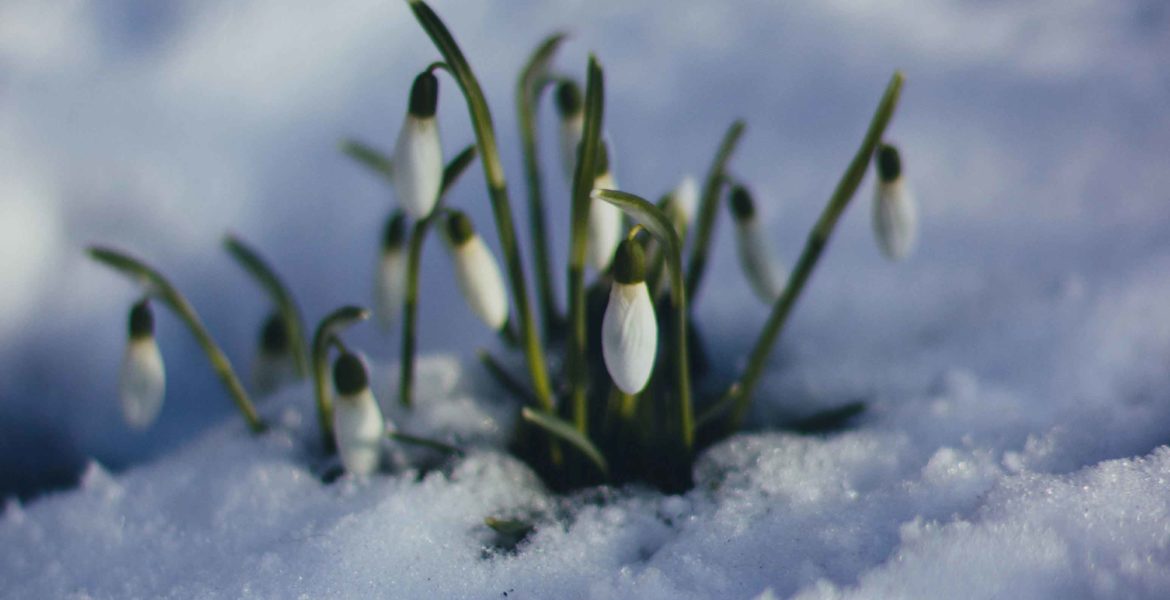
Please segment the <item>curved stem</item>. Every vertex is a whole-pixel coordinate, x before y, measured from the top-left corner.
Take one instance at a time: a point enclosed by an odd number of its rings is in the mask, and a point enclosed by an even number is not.
[[[729,406],[731,411],[727,423],[730,431],[737,430],[750,405],[752,394],[762,372],[767,358],[828,241],[836,223],[862,181],[872,156],[896,108],[904,78],[899,70],[891,78],[859,148],[836,187],[829,201],[809,235],[808,240],[781,296],[776,302],[751,352],[746,366],[739,379],[730,386],[716,407]]]
[[[221,379],[252,432],[261,433],[265,427],[248,395],[232,367],[228,358],[206,329],[192,305],[160,272],[130,256],[112,249],[100,247],[89,247],[88,252],[94,259],[135,278],[146,287],[149,294],[159,299],[173,310],[189,328]]]
[[[510,204],[490,113],[480,86],[464,56],[449,31],[432,9],[421,0],[409,0],[410,6],[417,19],[442,55],[464,94],[475,132],[490,196],[499,239],[506,262],[514,300],[519,314],[520,331],[534,389],[543,409],[551,412],[555,405],[543,350],[529,302],[526,280],[513,225]]]
[[[539,302],[541,307],[545,340],[552,339],[554,331],[560,327],[561,317],[558,308],[552,280],[550,262],[551,258],[546,230],[546,213],[544,205],[541,172],[537,147],[537,114],[541,94],[552,81],[546,75],[548,64],[566,36],[562,33],[556,33],[546,38],[536,49],[521,74],[516,87],[516,102],[527,187],[530,232],[533,243]]]
[[[263,287],[278,310],[291,342],[291,353],[293,357],[298,379],[302,379],[309,374],[309,359],[302,314],[292,294],[272,268],[264,261],[258,253],[236,236],[229,234],[224,239],[225,247],[235,260]]]
[[[687,266],[686,277],[686,287],[687,297],[693,300],[705,272],[709,246],[718,212],[718,202],[723,182],[726,165],[738,142],[745,128],[745,123],[741,120],[736,120],[727,130],[705,179],[695,230],[695,240]]]
[[[335,345],[344,350],[345,346],[338,336],[340,330],[368,318],[370,312],[365,308],[354,306],[346,306],[336,310],[325,317],[319,324],[314,335],[312,345],[315,400],[324,448],[326,452],[331,452],[335,446],[332,423],[332,398],[329,388],[329,360],[328,353],[330,345]]]

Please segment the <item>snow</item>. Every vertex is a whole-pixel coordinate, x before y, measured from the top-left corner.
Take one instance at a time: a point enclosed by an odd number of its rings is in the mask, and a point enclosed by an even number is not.
[[[0,519],[0,597],[243,597],[938,598],[1169,597],[1170,589],[1170,225],[1169,11],[1163,3],[934,3],[928,6],[844,0],[808,4],[679,2],[677,9],[630,2],[435,2],[473,61],[493,108],[518,216],[523,187],[510,100],[516,69],[545,32],[569,26],[574,35],[557,64],[579,75],[587,51],[597,51],[607,76],[607,127],[627,189],[655,198],[688,172],[701,173],[726,125],[742,116],[750,126],[731,167],[756,193],[760,217],[789,265],[850,154],[893,67],[903,68],[909,83],[891,131],[922,209],[917,253],[898,265],[882,260],[869,229],[872,173],[847,213],[775,354],[746,431],[710,449],[697,463],[695,489],[673,497],[639,487],[595,488],[564,497],[548,494],[525,466],[502,452],[517,409],[470,358],[478,344],[503,352],[463,305],[438,245],[427,246],[416,408],[408,413],[395,404],[397,339],[357,326],[346,342],[372,355],[374,391],[397,428],[464,444],[469,455],[452,461],[387,442],[387,471],[366,479],[322,477],[336,468],[307,451],[317,435],[309,386],[287,388],[260,407],[277,426],[259,439],[249,435],[185,330],[160,310],[157,334],[168,368],[168,397],[155,430],[133,434],[120,422],[116,381],[133,287],[81,257],[86,242],[112,242],[151,259],[185,290],[237,365],[247,365],[267,306],[216,244],[229,227],[257,246],[288,279],[311,320],[342,304],[368,302],[389,191],[335,150],[345,134],[390,148],[411,77],[436,56],[402,4],[356,0],[325,10],[309,2],[47,3],[13,0],[0,5],[0,337],[0,490],[9,496]],[[755,302],[736,265],[729,214],[723,213],[711,270],[697,301],[698,321],[721,376],[740,362],[767,311]],[[859,399],[870,405],[851,430],[827,436],[797,436],[776,428],[791,418]],[[450,79],[443,79],[439,113],[444,144],[451,152],[473,139]],[[451,197],[497,246],[477,164]],[[530,519],[536,529],[516,547],[500,546],[484,517]],[[563,197],[549,104],[542,123],[549,198]]]

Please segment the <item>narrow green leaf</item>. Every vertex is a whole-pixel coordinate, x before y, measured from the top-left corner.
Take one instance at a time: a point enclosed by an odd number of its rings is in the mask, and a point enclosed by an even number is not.
[[[568,366],[574,421],[579,433],[583,435],[587,432],[587,332],[584,275],[588,235],[588,224],[592,189],[595,181],[604,112],[604,79],[602,70],[596,58],[591,55],[588,64],[585,99],[584,128],[573,179],[570,231],[570,251],[568,280],[570,332]]]
[[[442,442],[428,438],[408,434],[396,431],[390,431],[386,433],[389,438],[402,443],[423,447],[438,451],[445,454],[449,454],[461,457],[465,455],[463,450],[455,446]]]
[[[440,190],[440,202],[446,193],[454,184],[466,170],[477,156],[476,145],[472,144],[467,146],[446,164],[443,172]]]
[[[256,251],[236,236],[229,234],[224,239],[225,247],[234,259],[260,284],[278,310],[291,342],[291,349],[298,380],[303,378],[309,374],[309,359],[303,318],[297,303],[289,290],[276,273]]]
[[[662,246],[670,273],[671,299],[676,311],[676,338],[674,342],[680,414],[680,436],[686,448],[692,448],[694,440],[694,424],[686,325],[687,310],[686,305],[687,298],[681,270],[681,242],[671,219],[660,209],[646,200],[635,195],[614,190],[593,190],[592,198],[606,201],[618,207],[653,234]]]
[[[382,177],[388,180],[392,177],[392,163],[390,158],[381,151],[361,141],[353,139],[342,140],[341,149],[345,154],[359,163],[369,168]]]
[[[481,348],[477,352],[477,357],[488,372],[503,388],[520,398],[525,405],[538,406],[537,400],[531,391],[503,367],[501,363],[486,350]]]
[[[521,415],[524,420],[544,430],[555,438],[559,438],[577,449],[597,467],[603,475],[608,476],[608,465],[604,457],[592,442],[569,423],[551,414],[528,407],[523,407]]]
[[[477,140],[501,247],[512,289],[513,301],[519,316],[520,332],[535,392],[545,410],[553,411],[554,403],[545,357],[527,291],[526,276],[514,228],[510,203],[490,112],[481,88],[465,57],[449,31],[434,11],[423,0],[409,0],[411,10],[442,56],[461,89],[466,101]]]
[[[895,111],[904,79],[899,70],[893,74],[871,121],[860,147],[849,164],[808,238],[806,244],[781,296],[776,302],[751,352],[743,373],[726,391],[716,407],[730,404],[731,410],[727,423],[730,431],[736,430],[749,409],[753,391],[763,371],[767,359],[808,279],[811,275],[842,213],[854,195],[866,172],[873,154]]]
[[[738,119],[728,129],[721,143],[704,182],[695,231],[695,237],[686,274],[686,285],[687,297],[693,300],[703,277],[708,257],[708,250],[718,214],[718,206],[725,175],[726,165],[735,149],[745,129],[745,123]]]
[[[332,400],[329,381],[329,347],[331,343],[340,343],[338,335],[343,329],[368,318],[370,314],[367,309],[355,306],[346,306],[336,310],[328,315],[319,323],[312,342],[314,385],[319,424],[324,445],[326,452],[331,452],[334,447],[332,420]]]
[[[547,221],[543,195],[542,178],[537,145],[537,114],[542,93],[552,81],[547,75],[549,64],[566,37],[565,33],[554,33],[541,42],[522,71],[516,86],[516,105],[526,177],[530,234],[533,242],[538,295],[547,341],[562,325],[551,274],[550,253],[547,232]]]
[[[265,427],[247,393],[231,365],[228,358],[209,333],[191,304],[160,272],[129,255],[113,249],[93,246],[87,249],[92,258],[129,276],[145,287],[148,294],[157,298],[173,310],[188,327],[207,356],[251,430],[255,433],[263,432]]]

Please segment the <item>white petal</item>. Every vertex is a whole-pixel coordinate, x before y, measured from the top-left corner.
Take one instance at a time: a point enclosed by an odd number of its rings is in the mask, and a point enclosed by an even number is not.
[[[505,325],[508,315],[508,301],[500,269],[494,257],[480,236],[476,235],[461,245],[452,249],[458,285],[472,311],[487,325],[494,330],[499,330]]]
[[[918,226],[917,210],[915,199],[901,177],[891,182],[879,182],[875,194],[873,220],[874,228],[879,246],[884,254],[892,260],[899,260],[909,255],[915,246]]]
[[[392,175],[396,196],[401,207],[414,219],[421,219],[430,214],[437,200],[442,178],[442,154],[436,118],[419,118],[408,114],[399,133],[392,161]]]
[[[755,218],[736,222],[737,232],[737,248],[742,268],[754,292],[765,303],[770,304],[780,297],[785,286],[787,274],[774,252],[768,238],[761,231]]]
[[[681,210],[685,218],[686,224],[693,222],[699,201],[699,188],[696,179],[690,175],[686,175],[672,193],[673,200],[678,208]]]
[[[257,395],[262,396],[270,394],[276,391],[281,387],[295,379],[295,366],[291,353],[285,353],[277,355],[259,351],[252,365],[251,377],[254,389]]]
[[[584,112],[579,113],[561,121],[560,138],[562,163],[566,178],[571,184],[576,166],[578,148],[583,135],[584,121]]]
[[[590,203],[589,219],[587,237],[587,257],[590,264],[599,271],[604,271],[611,262],[622,237],[622,210],[613,205],[601,200],[593,199]],[[594,189],[617,189],[617,185],[610,174],[606,173],[598,177],[595,182]]]
[[[385,435],[385,424],[379,407],[372,393],[367,388],[351,396],[338,395],[334,403],[334,433],[340,457],[347,472],[358,475],[367,475],[376,471],[380,462],[383,436]]]
[[[615,282],[612,287],[609,302],[603,319],[602,330],[603,357],[608,371],[618,388],[629,394],[637,393],[645,387],[653,369],[657,347],[657,326],[655,313],[645,283],[623,284]]]
[[[407,254],[404,250],[396,250],[383,251],[375,274],[374,295],[374,312],[379,323],[384,329],[388,329],[396,323],[401,313],[405,297],[407,262]]]
[[[145,429],[153,423],[161,408],[165,391],[165,373],[164,364],[157,345],[153,337],[131,339],[126,351],[120,377],[120,395],[124,418],[128,425],[135,429]]]

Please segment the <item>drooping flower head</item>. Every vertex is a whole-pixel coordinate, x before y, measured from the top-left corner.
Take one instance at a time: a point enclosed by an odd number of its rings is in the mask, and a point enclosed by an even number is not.
[[[291,350],[289,333],[284,321],[279,312],[274,311],[265,320],[261,328],[258,352],[253,364],[252,374],[253,386],[259,395],[270,394],[295,378],[295,365]]]
[[[636,239],[626,239],[620,243],[616,253],[613,270],[613,282],[608,303],[602,325],[602,346],[604,362],[611,377],[617,387],[628,395],[638,393],[646,386],[652,372],[656,356],[658,332],[655,312],[645,281],[646,272],[644,251]]]
[[[913,251],[918,235],[918,219],[916,202],[904,179],[902,158],[894,145],[882,143],[876,154],[876,162],[879,179],[875,191],[873,225],[879,247],[887,258],[896,261],[905,258]]]
[[[334,434],[342,464],[347,472],[357,475],[367,475],[377,470],[381,462],[382,441],[385,435],[386,426],[379,407],[370,389],[368,372],[365,363],[356,354],[344,352],[335,361],[333,367],[333,379],[337,400],[334,404]]]
[[[412,217],[420,220],[429,215],[437,202],[442,178],[442,154],[436,116],[438,97],[438,78],[428,69],[417,76],[411,88],[408,111],[398,137],[392,161],[391,175],[399,205]]]
[[[124,419],[132,429],[145,429],[155,421],[163,403],[166,381],[164,364],[154,336],[154,319],[149,300],[144,299],[133,306],[129,314],[129,338],[120,375],[120,396]]]
[[[451,211],[445,223],[445,235],[455,267],[458,286],[473,313],[491,329],[499,331],[506,325],[508,316],[508,302],[502,276],[497,261],[475,229],[469,217],[461,211]]]
[[[761,230],[756,213],[755,203],[748,189],[740,184],[731,188],[730,205],[736,227],[737,249],[741,266],[748,281],[756,295],[765,303],[771,304],[782,294],[786,281],[786,269],[781,265],[772,248],[769,238]]]
[[[557,85],[555,97],[557,110],[560,117],[560,140],[562,163],[567,181],[572,181],[576,163],[578,148],[583,135],[584,125],[584,108],[581,91],[578,85],[572,80],[564,80]]]
[[[383,329],[388,329],[396,323],[401,313],[405,297],[407,258],[407,238],[406,215],[401,211],[395,211],[387,221],[383,233],[380,256],[375,274],[374,291],[374,310],[377,321]]]
[[[622,238],[622,211],[610,203],[602,201],[591,201],[590,205],[587,238],[587,256],[591,265],[600,272],[608,268],[613,259],[615,251]],[[608,143],[604,141],[599,146],[596,174],[593,189],[605,189],[618,190],[617,183],[612,173],[611,154]]]

